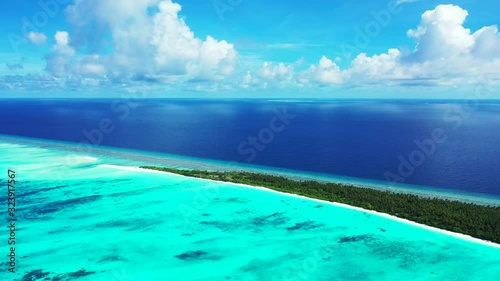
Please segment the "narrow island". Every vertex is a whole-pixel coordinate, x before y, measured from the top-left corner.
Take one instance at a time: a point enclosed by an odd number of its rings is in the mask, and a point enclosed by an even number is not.
[[[430,198],[409,194],[385,191],[332,182],[326,183],[311,181],[302,181],[294,180],[281,176],[241,171],[210,171],[188,170],[149,166],[143,166],[139,168],[168,172],[191,177],[263,187],[278,191],[326,201],[341,203],[365,209],[384,213],[415,222],[493,242],[500,243],[500,206],[484,206],[476,204],[437,198]]]

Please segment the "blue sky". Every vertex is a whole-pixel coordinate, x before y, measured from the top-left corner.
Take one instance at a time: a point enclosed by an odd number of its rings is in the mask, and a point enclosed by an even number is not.
[[[445,2],[430,0],[314,1],[210,0],[189,1],[153,0],[40,0],[21,1],[4,1],[0,16],[0,92],[3,97],[106,97],[141,91],[152,97],[188,97],[357,98],[467,98],[484,88],[489,91],[480,98],[500,98],[500,37],[497,26],[500,21],[500,4],[496,1],[461,1]]]

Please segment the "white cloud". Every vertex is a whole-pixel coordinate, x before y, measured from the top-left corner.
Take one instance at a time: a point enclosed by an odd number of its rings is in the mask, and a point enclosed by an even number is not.
[[[383,85],[418,84],[437,84],[452,85],[474,83],[484,75],[492,75],[500,81],[500,35],[497,25],[485,26],[474,32],[465,26],[468,11],[454,5],[441,5],[422,14],[419,25],[407,31],[407,36],[415,40],[415,46],[408,52],[393,47],[382,53],[369,56],[364,53],[358,54],[346,68],[340,68],[341,58],[322,56],[317,63],[307,66],[304,58],[295,63],[266,62],[247,54],[240,57],[232,44],[224,40],[218,40],[209,35],[204,38],[197,37],[180,15],[182,6],[169,0],[123,0],[119,5],[109,0],[78,0],[65,11],[72,26],[72,33],[58,31],[55,36],[56,42],[46,57],[47,71],[55,77],[68,77],[75,82],[81,76],[81,84],[94,85],[111,81],[129,82],[146,80],[167,83],[190,81],[198,89],[225,89],[229,87],[278,86],[379,84]],[[277,44],[273,48],[292,48],[299,45]],[[244,63],[244,71],[236,72],[237,65]],[[39,37],[37,42],[42,42],[40,34],[32,37]]]
[[[89,55],[79,59],[73,66],[73,72],[80,74],[87,77],[101,77],[106,75],[106,68],[100,56],[96,54],[92,55]]]
[[[54,37],[55,37],[56,42],[56,46],[63,47],[64,47],[68,46],[69,42],[69,35],[67,32],[63,31],[57,31]]]
[[[264,62],[262,68],[257,71],[258,77],[264,80],[269,81],[281,81],[292,80],[294,72],[294,67],[290,65],[287,66],[283,63],[274,64],[271,62]]]
[[[53,75],[57,77],[61,77],[65,76],[69,73],[71,60],[75,53],[75,51],[69,44],[70,39],[68,33],[64,31],[57,31],[54,37],[56,41],[56,44],[52,48],[50,52],[46,57],[46,70]]]
[[[372,83],[378,80],[393,79],[399,79],[408,78],[401,69],[400,64],[400,60],[402,56],[401,52],[397,49],[390,49],[388,52],[370,57],[363,53],[358,55],[351,63],[350,67],[346,72],[351,81],[363,81]]]
[[[39,45],[46,43],[47,38],[45,34],[43,33],[29,32],[27,36],[27,38],[30,42],[34,44]]]
[[[475,42],[474,37],[470,34],[470,29],[466,29],[463,25],[468,14],[468,12],[457,6],[451,5],[439,5],[436,9],[425,12],[422,16],[420,25],[415,29],[407,31],[409,36],[416,39],[418,43],[414,52],[410,57],[420,61],[430,60],[442,58],[460,56],[469,53]]]
[[[247,71],[243,78],[242,84],[241,84],[243,88],[250,88],[248,87],[252,86],[253,79],[252,75],[250,71]]]
[[[301,73],[301,77],[298,79],[302,83],[308,83],[310,82],[322,84],[340,84],[343,80],[341,71],[339,67],[336,63],[324,56],[323,56],[317,65],[312,65],[305,71]]]
[[[474,83],[479,80],[485,75],[493,75],[500,78],[500,36],[497,26],[486,26],[473,33],[464,25],[468,12],[460,7],[452,5],[439,5],[433,10],[426,11],[422,16],[421,21],[417,28],[408,30],[407,35],[416,40],[416,48],[410,53],[405,55],[398,49],[390,49],[385,53],[371,56],[361,53],[353,60],[348,68],[341,71],[336,64],[325,57],[317,64],[299,74],[299,78],[302,82],[306,81],[319,84],[335,84],[342,83],[353,84],[372,83],[391,85],[408,83],[409,81],[413,84],[442,84],[446,85]]]
[[[463,27],[469,12],[459,7],[452,5],[439,5],[434,10],[426,11],[422,16],[420,24],[417,28],[408,31],[409,36],[416,39],[417,43],[414,52],[405,57],[400,57],[396,67],[410,78],[431,78],[440,83],[452,83],[461,80],[474,82],[478,76],[494,73],[500,77],[500,39],[497,26],[487,26],[473,33],[470,29]]]
[[[159,4],[159,13],[155,15],[154,20],[153,36],[151,42],[156,51],[154,59],[156,63],[157,69],[168,74],[189,75],[199,79],[218,79],[233,72],[237,55],[232,44],[228,43],[224,40],[220,42],[209,36],[203,41],[197,38],[187,25],[183,19],[179,18],[178,14],[181,9],[181,5],[168,1],[164,1]]]
[[[500,34],[497,26],[488,26],[480,29],[473,34],[475,44],[473,49],[470,51],[473,56],[484,58],[486,59],[491,58],[500,58]]]
[[[132,77],[141,77],[160,80],[164,82],[192,80],[220,80],[234,72],[236,66],[237,54],[233,45],[223,40],[219,41],[210,36],[203,40],[196,37],[179,13],[182,7],[170,0],[122,0],[118,6],[115,1],[105,0],[76,0],[73,5],[68,6],[66,13],[68,20],[74,27],[74,36],[72,36],[72,45],[79,55],[79,60],[74,60],[71,69],[75,75],[102,75],[115,79],[126,80]]]

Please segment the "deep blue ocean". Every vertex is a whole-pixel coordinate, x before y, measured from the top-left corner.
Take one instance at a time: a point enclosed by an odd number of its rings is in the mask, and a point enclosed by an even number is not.
[[[374,180],[397,182],[491,195],[500,195],[500,102],[467,103],[444,101],[397,101],[393,100],[371,101],[345,100],[341,101],[225,100],[111,100],[4,100],[0,104],[0,134],[39,138],[159,152],[290,169],[323,173]]]

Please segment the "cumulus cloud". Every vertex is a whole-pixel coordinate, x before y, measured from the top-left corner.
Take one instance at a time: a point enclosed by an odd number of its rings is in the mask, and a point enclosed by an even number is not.
[[[66,13],[68,20],[74,27],[73,47],[79,54],[79,60],[74,60],[71,69],[74,75],[92,76],[101,75],[122,81],[133,78],[141,77],[157,81],[169,82],[179,80],[219,80],[233,73],[236,67],[237,53],[233,45],[223,40],[219,41],[209,35],[203,40],[197,37],[179,14],[182,6],[169,0],[128,0],[120,1],[120,5],[108,0],[76,0],[73,5],[68,6]],[[46,64],[52,63],[48,59]]]
[[[390,49],[388,52],[370,57],[363,53],[358,55],[351,63],[350,68],[344,74],[352,81],[365,81],[370,83],[374,83],[378,80],[403,79],[408,78],[400,66],[401,52],[397,49]]]
[[[497,25],[484,27],[477,31],[472,35],[474,39],[474,46],[471,50],[471,55],[475,57],[479,57],[487,59],[490,58],[500,58],[500,34],[497,26]]]
[[[468,14],[468,12],[457,6],[451,5],[440,5],[433,10],[427,11],[422,15],[420,25],[415,29],[409,30],[407,34],[418,42],[414,53],[409,56],[417,61],[422,61],[459,56],[464,55],[469,53],[475,42],[475,38],[471,33],[470,29],[466,29],[463,25]]]
[[[225,41],[218,41],[208,35],[204,42],[196,37],[182,18],[179,18],[178,14],[181,9],[181,5],[167,1],[163,1],[158,5],[159,11],[154,18],[153,34],[151,42],[155,50],[154,58],[157,68],[160,72],[168,74],[181,75],[187,74],[199,79],[215,79],[223,77],[233,72],[234,68],[234,64],[237,56],[233,46]]]
[[[475,77],[492,73],[493,68],[499,77],[500,61],[500,38],[497,26],[486,26],[473,33],[470,29],[463,27],[469,12],[457,6],[451,5],[439,5],[433,10],[427,11],[422,15],[420,24],[416,29],[408,30],[408,35],[416,40],[417,43],[414,52],[404,57],[400,55],[394,57],[394,62],[400,73],[404,73],[408,78],[419,77],[431,78],[442,83],[446,83],[464,77],[471,81]]]
[[[64,31],[57,31],[54,37],[56,41],[50,52],[46,57],[46,70],[53,75],[57,77],[62,77],[68,74],[71,67],[70,64],[72,58],[75,54],[75,50],[69,45],[70,39],[68,32]]]
[[[232,43],[209,36],[201,38],[194,33],[180,14],[182,6],[170,0],[122,0],[119,5],[109,0],[75,0],[74,4],[67,7],[65,12],[72,32],[59,31],[54,35],[55,43],[46,56],[46,71],[59,81],[64,80],[73,85],[97,85],[114,82],[118,84],[132,82],[157,82],[165,84],[189,81],[198,89],[223,89],[234,86],[246,88],[257,86],[280,85],[278,86],[379,84],[386,85],[423,85],[473,83],[489,73],[500,80],[500,34],[497,25],[486,26],[474,31],[466,27],[467,11],[455,5],[441,5],[424,13],[416,27],[409,29],[406,35],[416,43],[408,52],[394,47],[376,55],[358,54],[346,67],[340,68],[340,58],[322,56],[315,64],[307,65],[304,59],[296,63],[265,62],[261,63],[247,55],[250,68],[237,72],[238,61],[242,59]],[[43,34],[33,33],[31,41],[41,43],[46,41]]]
[[[74,64],[73,68],[73,72],[80,74],[86,77],[101,77],[106,75],[106,67],[103,63],[102,57],[96,54],[88,55],[81,58],[77,60]]]
[[[417,84],[439,84],[472,83],[478,80],[484,75],[494,75],[500,78],[500,36],[497,26],[486,26],[474,32],[463,26],[469,13],[465,10],[455,5],[439,5],[433,10],[426,11],[422,16],[420,24],[414,29],[410,29],[407,33],[409,37],[414,39],[416,43],[414,50],[408,54],[404,54],[401,50],[393,48],[384,53],[371,56],[362,53],[356,56],[347,69],[341,70],[330,59],[323,57],[320,62],[299,74],[299,78],[304,82],[323,84],[354,83],[404,84],[411,80],[417,81]]]
[[[279,80],[283,81],[284,80],[288,80],[292,79],[292,76],[294,72],[294,67],[291,65],[286,65],[283,63],[274,64],[271,62],[264,62],[262,68],[257,71],[257,73],[258,77],[266,81]]]
[[[295,68],[293,64],[286,64],[281,62],[277,63],[267,61],[263,63],[261,67],[253,71],[247,71],[246,74],[241,77],[243,81],[241,82],[240,87],[247,88],[251,86],[262,87],[267,88],[269,85],[283,87],[292,86],[295,82],[295,74],[296,76]]]
[[[40,45],[46,43],[47,38],[45,34],[43,33],[29,32],[27,35],[27,39],[32,43],[38,45]]]
[[[339,84],[343,82],[342,74],[339,66],[334,62],[325,56],[323,56],[317,65],[311,65],[307,70],[303,72],[299,78],[299,82],[306,83],[311,82],[321,84]]]

